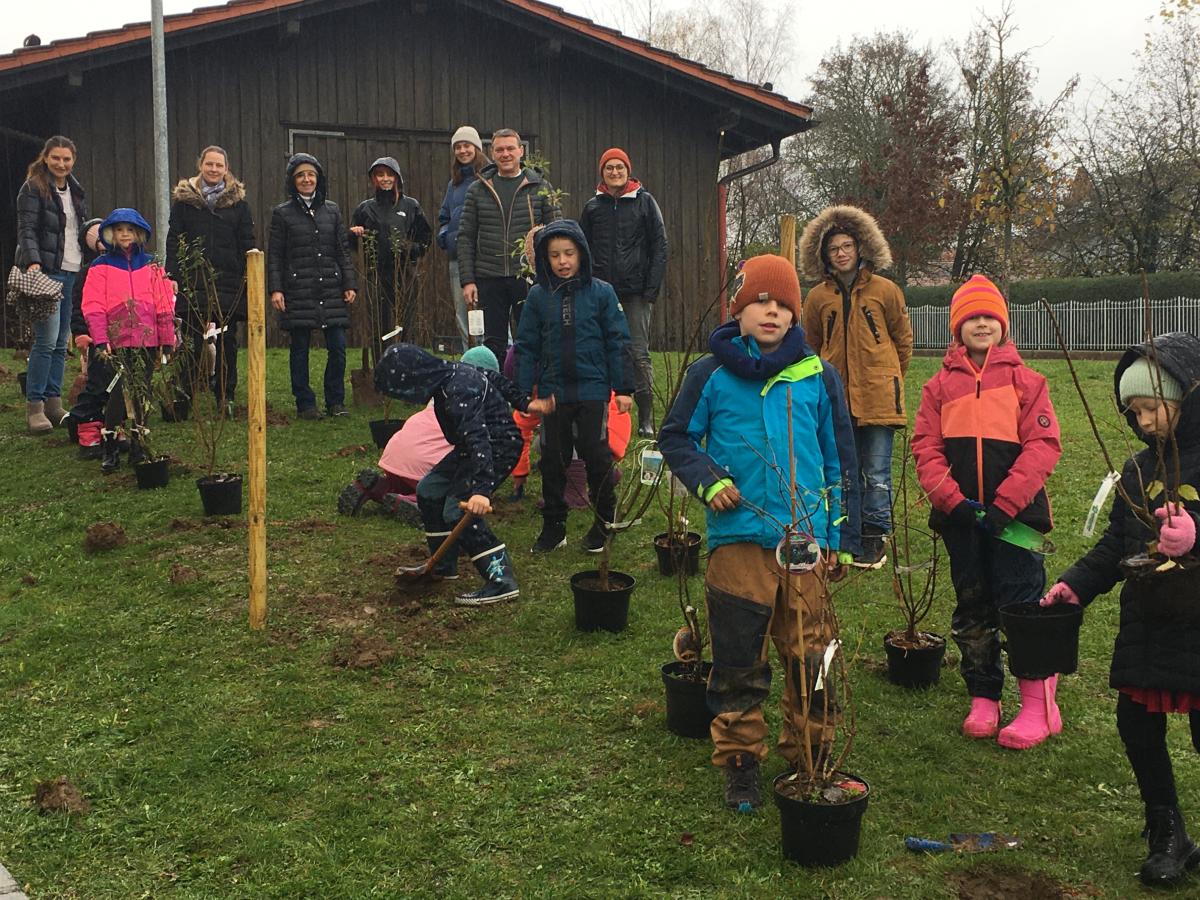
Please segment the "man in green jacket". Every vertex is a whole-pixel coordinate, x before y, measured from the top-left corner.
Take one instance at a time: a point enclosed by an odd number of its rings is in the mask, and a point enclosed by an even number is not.
[[[459,274],[464,296],[470,308],[482,308],[484,315],[485,343],[500,360],[506,354],[510,324],[514,332],[529,285],[520,275],[520,262],[513,252],[519,239],[523,239],[532,228],[561,218],[561,210],[553,203],[553,187],[538,171],[521,165],[525,149],[516,130],[504,128],[493,133],[491,144],[493,163],[483,169],[466,194],[457,239]]]

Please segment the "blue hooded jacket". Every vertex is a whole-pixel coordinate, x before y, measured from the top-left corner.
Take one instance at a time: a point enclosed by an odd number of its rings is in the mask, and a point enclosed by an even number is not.
[[[593,278],[590,250],[579,224],[572,220],[557,220],[542,228],[535,237],[535,258],[538,283],[530,290],[524,305],[517,334],[518,384],[527,393],[537,382],[542,398],[553,394],[558,402],[601,401],[607,403],[611,393],[632,394],[633,388],[624,357],[630,339],[627,321],[619,306],[615,290],[606,282]],[[548,242],[555,237],[569,237],[579,249],[579,273],[564,282],[551,272],[548,255]]]
[[[707,538],[710,549],[729,543],[749,543],[774,548],[784,535],[784,526],[793,521],[788,473],[794,473],[797,505],[796,524],[827,550],[859,552],[860,503],[852,425],[839,375],[810,350],[799,325],[788,329],[778,350],[764,356],[752,337],[742,337],[737,321],[717,327],[710,339],[712,354],[690,365],[678,395],[664,419],[658,445],[672,473],[705,503],[731,482],[736,485],[744,501],[731,511],[716,513],[707,509]],[[789,455],[789,398],[791,413],[791,450]]]

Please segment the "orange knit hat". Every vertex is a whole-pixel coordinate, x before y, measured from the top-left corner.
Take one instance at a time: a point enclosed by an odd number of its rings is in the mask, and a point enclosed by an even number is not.
[[[744,261],[735,280],[736,290],[730,312],[734,316],[750,303],[770,299],[789,309],[793,316],[793,323],[799,323],[801,312],[801,291],[795,268],[788,260],[779,255],[764,254]]]
[[[604,166],[609,160],[616,159],[624,163],[628,171],[632,172],[632,167],[629,156],[620,148],[614,147],[605,151],[600,157],[598,168],[602,177]]]
[[[1007,336],[1009,328],[1009,316],[1007,302],[995,284],[985,276],[976,274],[957,289],[952,298],[950,306],[950,329],[954,340],[961,340],[960,333],[962,324],[970,318],[981,315],[997,319],[1002,324],[1002,338]]]

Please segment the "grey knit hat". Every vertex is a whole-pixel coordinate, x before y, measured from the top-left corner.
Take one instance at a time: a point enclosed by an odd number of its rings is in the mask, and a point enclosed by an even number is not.
[[[1163,400],[1182,401],[1184,397],[1183,387],[1178,381],[1160,368],[1156,377],[1151,361],[1144,357],[1140,357],[1132,362],[1121,375],[1119,386],[1120,403],[1127,406],[1131,399],[1140,397],[1149,398],[1161,396]]]
[[[479,133],[476,128],[468,125],[461,125],[454,133],[450,142],[452,150],[455,144],[459,142],[464,141],[472,143],[481,153],[484,148]]]

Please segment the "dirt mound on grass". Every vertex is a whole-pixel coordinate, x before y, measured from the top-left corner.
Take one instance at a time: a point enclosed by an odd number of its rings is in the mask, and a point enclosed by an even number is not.
[[[84,544],[85,551],[92,553],[104,552],[124,545],[128,542],[128,538],[122,526],[114,522],[99,522],[91,525],[86,529]]]
[[[397,650],[383,637],[376,635],[358,635],[334,648],[330,655],[330,664],[337,668],[370,669],[389,663],[397,654]]]
[[[34,803],[40,813],[64,812],[70,814],[87,814],[90,810],[90,803],[65,775],[56,779],[38,783],[35,788]]]
[[[354,444],[341,447],[332,454],[334,458],[345,458],[355,456],[366,453],[371,449],[367,444]]]
[[[1010,865],[982,865],[967,871],[947,875],[950,885],[956,890],[959,900],[1010,900],[1017,897],[1023,900],[1076,900],[1094,895],[1090,893],[1085,893],[1056,881],[1045,874],[1026,871]]]
[[[171,567],[169,578],[170,583],[174,585],[188,584],[197,580],[201,577],[199,571],[192,567],[178,563],[174,563]]]

